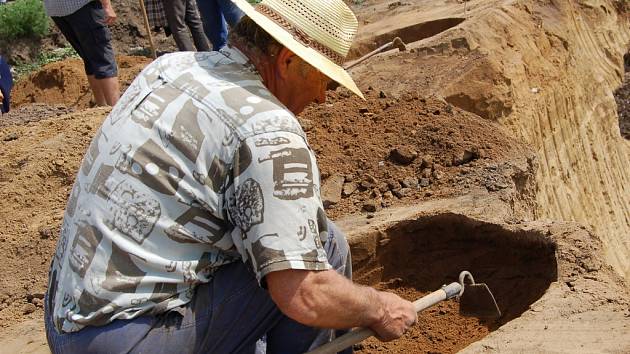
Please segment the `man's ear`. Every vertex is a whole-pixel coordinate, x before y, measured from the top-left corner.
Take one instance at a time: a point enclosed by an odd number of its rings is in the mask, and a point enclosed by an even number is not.
[[[291,51],[285,47],[282,48],[277,55],[275,64],[277,69],[277,74],[283,79],[287,79],[289,71],[289,66],[295,59],[296,55]]]

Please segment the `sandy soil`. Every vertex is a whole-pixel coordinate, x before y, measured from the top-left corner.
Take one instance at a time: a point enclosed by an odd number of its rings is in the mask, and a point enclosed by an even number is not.
[[[621,221],[628,206],[618,204],[630,197],[621,185],[630,175],[617,167],[622,157],[600,163],[594,173],[579,160],[564,159],[554,166],[552,152],[562,157],[583,151],[580,144],[561,145],[555,131],[587,131],[596,138],[582,143],[601,147],[616,141],[607,132],[597,135],[591,131],[605,130],[591,116],[613,112],[612,91],[603,88],[621,83],[619,42],[630,38],[621,28],[605,39],[605,70],[587,77],[598,77],[601,91],[592,91],[593,107],[583,124],[577,113],[553,112],[548,121],[534,120],[535,130],[523,120],[557,101],[580,102],[569,88],[581,81],[570,64],[579,59],[565,49],[596,41],[561,37],[562,28],[575,28],[563,22],[562,11],[615,28],[616,14],[624,5],[615,1],[591,0],[602,7],[564,0],[553,6],[543,1],[470,1],[465,3],[453,0],[400,2],[371,0],[353,6],[363,26],[352,55],[357,56],[399,35],[409,44],[407,52],[389,51],[361,64],[351,71],[368,97],[366,102],[350,96],[344,88],[329,91],[327,104],[309,107],[299,118],[318,157],[323,180],[322,192],[327,211],[350,235],[357,282],[392,290],[412,300],[456,278],[459,270],[469,269],[493,289],[505,317],[492,324],[459,316],[457,302],[448,301],[422,314],[420,323],[402,340],[385,344],[371,339],[355,348],[362,353],[393,352],[405,353],[502,352],[630,352],[628,286],[609,263],[611,248],[623,259],[623,242],[613,233],[601,234],[603,220]],[[54,248],[68,194],[86,147],[109,109],[92,109],[80,61],[70,60],[49,65],[18,84],[15,90],[16,109],[0,122],[0,256],[5,261],[0,264],[0,345],[9,352],[46,353],[42,328],[42,299],[46,287],[48,263]],[[140,36],[133,6],[118,13],[132,19],[114,32],[124,47],[134,45]],[[138,57],[121,57],[121,82],[126,86],[149,60]],[[620,116],[628,112],[626,84],[617,94]],[[569,213],[555,210],[565,195],[576,197]],[[586,220],[594,226],[535,219],[560,215],[566,220]],[[598,193],[608,199],[582,208],[585,196]],[[589,207],[596,218],[581,218]],[[550,63],[533,64],[537,55]],[[619,339],[606,342],[610,333]],[[581,178],[573,184],[570,174]],[[591,156],[604,154],[583,150]],[[611,171],[600,168],[607,163]]]

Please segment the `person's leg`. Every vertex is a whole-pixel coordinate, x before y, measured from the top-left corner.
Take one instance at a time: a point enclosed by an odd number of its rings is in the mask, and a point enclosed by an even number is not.
[[[67,16],[63,17],[52,17],[52,19],[55,24],[62,33],[66,39],[82,59],[84,63],[84,70],[87,76],[89,85],[95,102],[97,106],[105,105],[105,102],[101,92],[97,92],[98,88],[94,79],[93,70],[90,65],[89,60],[84,50],[81,42],[73,24],[73,21]],[[88,26],[82,26],[82,29],[78,32],[87,30]]]
[[[217,51],[226,45],[227,39],[227,26],[220,9],[217,0],[196,0],[201,17],[205,34],[212,44],[214,51]]]
[[[177,312],[173,311],[158,317],[158,322],[132,353],[154,352],[157,347],[162,348],[162,352],[194,353],[254,353],[258,339],[275,326],[283,316],[271,299],[267,291],[259,286],[252,272],[240,261],[220,267],[211,282],[197,287],[192,301]]]
[[[187,25],[190,30],[197,51],[210,51],[210,47],[208,43],[208,40],[204,32],[203,26],[198,10],[195,0],[186,0],[186,11],[185,20]]]
[[[229,25],[230,27],[234,27],[238,22],[244,14],[231,0],[216,0],[218,3],[222,14],[225,20]]]
[[[113,49],[111,42],[111,33],[108,27],[104,24],[105,16],[104,11],[100,2],[94,1],[89,3],[76,12],[64,18],[69,25],[73,28],[85,65],[86,72],[97,105],[108,105],[113,106],[117,101],[120,94],[117,76],[117,66]],[[93,79],[89,78],[93,75]]]
[[[186,0],[164,0],[164,8],[168,24],[179,51],[194,51],[193,45],[190,39],[185,21],[186,11]]]
[[[101,92],[105,102],[105,105],[114,106],[117,102],[120,96],[120,92],[118,79],[115,75],[114,77],[95,78],[96,83],[100,92]]]
[[[96,106],[106,106],[107,102],[99,84],[98,85],[98,80],[93,76],[95,75],[87,75],[89,85],[92,91],[94,99]]]
[[[94,354],[127,353],[133,349],[144,338],[156,321],[154,317],[145,316],[132,320],[117,320],[108,325],[100,327],[86,327],[77,332],[66,334],[62,334],[57,332],[54,326],[52,314],[52,304],[49,297],[50,294],[47,291],[44,302],[45,330],[49,348],[52,354]]]

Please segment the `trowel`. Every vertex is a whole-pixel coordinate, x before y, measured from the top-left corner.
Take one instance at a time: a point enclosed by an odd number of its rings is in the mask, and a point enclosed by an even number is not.
[[[475,317],[488,320],[493,319],[498,319],[501,315],[500,311],[493,295],[488,287],[485,283],[475,283],[474,279],[471,273],[467,271],[462,271],[459,276],[459,282],[453,282],[413,302],[414,307],[417,312],[424,310],[442,301],[456,297],[459,298],[460,306],[460,314],[464,316]],[[330,354],[339,352],[376,334],[371,329],[365,328],[356,328],[342,336],[305,354]]]

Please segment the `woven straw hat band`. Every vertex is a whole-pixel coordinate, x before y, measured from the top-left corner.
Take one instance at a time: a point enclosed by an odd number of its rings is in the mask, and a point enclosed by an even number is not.
[[[316,50],[340,66],[348,53],[358,28],[358,21],[352,12],[342,0],[325,0],[321,1],[299,0],[264,0],[255,7],[256,11],[264,15],[282,27],[294,36],[294,38],[306,46]]]

